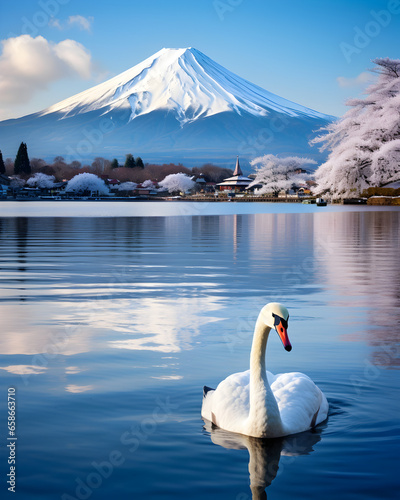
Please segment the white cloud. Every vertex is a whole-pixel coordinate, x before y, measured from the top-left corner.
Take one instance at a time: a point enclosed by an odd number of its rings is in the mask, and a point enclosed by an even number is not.
[[[372,82],[375,76],[370,73],[366,72],[361,72],[357,77],[351,78],[341,77],[341,76],[337,78],[337,81],[340,87],[343,88],[356,87],[363,86]]]
[[[82,30],[91,31],[91,26],[94,20],[94,18],[90,16],[91,17],[86,18],[83,16],[79,15],[75,15],[73,16],[69,16],[68,20],[67,21],[68,25],[73,26],[71,25],[76,25]]]
[[[54,52],[60,60],[64,62],[66,69],[68,69],[82,78],[86,79],[90,79],[93,69],[94,69],[91,60],[91,53],[79,43],[73,40],[67,39],[54,46]]]
[[[51,18],[49,21],[49,26],[53,27],[60,30],[68,29],[68,28],[76,26],[81,30],[91,32],[91,29],[94,19],[92,16],[86,17],[79,15],[68,16],[68,19],[65,21],[61,21],[56,18]]]
[[[57,43],[50,42],[40,35],[34,38],[29,35],[22,35],[1,41],[2,47],[2,52],[0,56],[0,107],[29,102],[38,91],[47,89],[50,83],[69,77],[78,77],[84,79],[90,79],[95,71],[90,52],[81,44],[73,40],[68,39]]]

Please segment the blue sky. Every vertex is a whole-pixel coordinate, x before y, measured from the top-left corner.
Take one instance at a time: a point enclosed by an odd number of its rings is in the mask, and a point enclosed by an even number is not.
[[[370,61],[376,57],[400,58],[400,0],[201,0],[138,1],[112,0],[20,0],[16,2],[2,2],[0,8],[0,33],[2,44],[0,59],[0,119],[15,117],[37,111],[105,80],[133,66],[164,47],[194,47],[235,73],[276,94],[319,111],[339,116],[346,111],[345,102],[347,98],[360,95],[368,84],[367,70],[374,65]]]

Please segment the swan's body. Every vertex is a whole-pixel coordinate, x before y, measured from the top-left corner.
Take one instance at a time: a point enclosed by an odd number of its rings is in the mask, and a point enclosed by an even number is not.
[[[324,395],[308,376],[298,372],[275,375],[265,370],[265,353],[268,338],[271,328],[275,327],[286,349],[290,351],[291,347],[286,330],[289,315],[286,308],[276,303],[270,303],[261,310],[256,324],[250,358],[250,370],[233,374],[221,382],[215,390],[205,388],[201,415],[222,429],[254,437],[265,438],[280,437],[305,431],[325,420],[328,412],[328,403]]]

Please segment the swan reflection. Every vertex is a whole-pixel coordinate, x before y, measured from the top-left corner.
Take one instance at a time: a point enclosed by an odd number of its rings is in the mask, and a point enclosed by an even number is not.
[[[280,460],[281,456],[288,456],[293,457],[310,454],[314,449],[315,444],[319,442],[321,438],[321,429],[315,429],[294,435],[283,437],[285,438],[264,439],[256,438],[230,432],[219,428],[204,418],[204,429],[209,433],[213,443],[228,449],[248,450],[249,454],[249,465],[250,487],[253,500],[266,500],[267,496],[265,490],[272,482],[278,474]]]

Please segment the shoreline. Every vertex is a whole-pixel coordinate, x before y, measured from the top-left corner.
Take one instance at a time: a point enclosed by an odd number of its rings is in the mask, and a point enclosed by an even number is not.
[[[288,204],[301,204],[316,205],[315,200],[308,198],[297,198],[251,197],[244,197],[240,196],[230,197],[198,196],[190,196],[150,197],[139,197],[86,197],[64,198],[42,197],[22,198],[0,198],[0,202],[27,203],[49,202],[60,203],[58,202],[79,203],[85,202],[96,203],[102,202],[109,203],[116,202],[114,203],[161,202],[180,202],[203,203],[262,203],[275,204],[279,203]],[[353,205],[354,206],[364,205],[371,206],[400,206],[400,197],[377,196],[373,196],[367,199],[345,199],[334,202],[329,202],[328,205],[333,206]]]
[[[301,204],[310,198],[297,198],[253,197],[222,197],[204,196],[200,197],[192,196],[179,196],[157,197],[137,197],[87,197],[65,198],[38,197],[32,198],[9,198],[0,199],[0,202],[169,202],[174,201],[178,202],[213,203],[218,202],[263,203],[292,203]],[[315,202],[311,202],[308,204],[315,204]]]
[[[270,203],[266,202],[258,203],[229,202],[211,203],[181,200],[169,200],[165,203],[149,200],[131,200],[136,202],[116,201],[112,203],[98,200],[94,203],[87,203],[83,201],[71,200],[67,202],[52,202],[38,200],[34,203],[21,203],[17,201],[9,201],[0,204],[0,219],[18,217],[70,217],[74,218],[89,217],[158,217],[181,216],[235,216],[265,214],[316,214],[321,215],[338,212],[398,211],[400,206],[387,206],[347,205],[333,204],[321,207],[315,204],[289,203]]]

